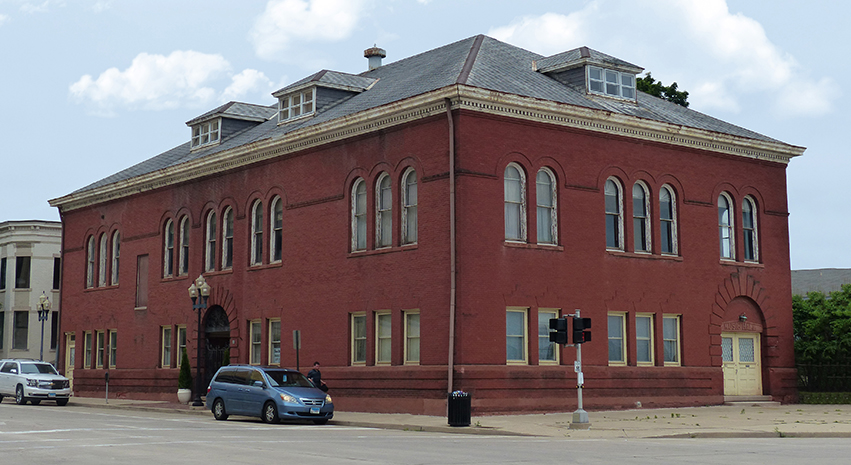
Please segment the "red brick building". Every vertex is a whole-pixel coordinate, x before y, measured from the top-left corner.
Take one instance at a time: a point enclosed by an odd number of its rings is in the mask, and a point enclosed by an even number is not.
[[[301,331],[300,366],[318,360],[340,410],[389,411],[444,414],[447,390],[472,392],[474,411],[567,411],[575,409],[574,349],[548,343],[547,320],[579,310],[592,320],[592,341],[583,345],[586,408],[720,404],[726,395],[767,395],[786,402],[795,397],[785,169],[789,160],[804,150],[636,91],[635,78],[642,68],[584,47],[547,58],[484,36],[476,36],[381,67],[381,49],[367,49],[372,70],[356,75],[324,70],[274,93],[279,104],[269,107],[232,102],[190,121],[191,141],[50,203],[60,209],[64,228],[61,349],[76,352],[72,375],[77,395],[102,395],[105,370],[110,369],[110,392],[124,397],[174,398],[180,350],[186,346],[195,370],[197,341],[202,345],[201,375],[208,378],[227,352],[231,361],[296,367],[293,330]],[[199,334],[187,288],[201,274],[212,289]]]

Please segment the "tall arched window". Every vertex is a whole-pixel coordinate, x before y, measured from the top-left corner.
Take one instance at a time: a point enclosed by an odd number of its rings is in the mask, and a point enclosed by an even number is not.
[[[174,256],[175,230],[173,221],[170,218],[166,223],[164,231],[164,242],[163,265],[163,277],[172,277],[173,275]]]
[[[115,231],[112,236],[111,275],[111,280],[110,284],[114,286],[119,285],[119,270],[120,248],[120,235],[119,231]]]
[[[214,271],[216,264],[216,237],[217,233],[216,218],[215,212],[211,210],[207,215],[206,226],[206,230],[205,267],[205,271]]]
[[[547,244],[557,244],[557,198],[555,176],[548,168],[541,168],[536,175],[537,232],[537,242]]]
[[[401,186],[402,198],[401,239],[402,244],[411,244],[417,242],[417,205],[418,201],[417,192],[417,175],[413,168],[410,168],[403,174]]]
[[[233,234],[234,230],[233,219],[233,208],[228,207],[223,214],[222,227],[222,269],[228,269],[232,268],[233,260]]]
[[[179,246],[180,250],[179,255],[179,263],[178,274],[182,276],[188,275],[189,267],[189,242],[190,226],[188,216],[184,215],[181,219],[179,225],[179,235],[180,241]]]
[[[101,233],[99,240],[99,256],[98,279],[98,286],[102,287],[106,287],[107,277],[108,249],[108,242],[106,233]]]
[[[509,163],[504,172],[505,239],[511,241],[526,241],[526,184],[524,171],[515,163]]]
[[[392,245],[392,186],[390,177],[387,173],[383,173],[378,179],[376,183],[376,248],[389,247]]]
[[[649,203],[649,195],[647,186],[641,182],[636,182],[633,187],[633,191],[632,195],[633,201],[633,220],[634,252],[650,252],[651,248],[650,210]]]
[[[720,247],[720,257],[723,259],[735,259],[734,250],[733,223],[732,208],[732,202],[727,193],[721,193],[718,199],[718,220]]]
[[[360,251],[366,249],[366,214],[367,202],[366,185],[363,179],[359,178],[354,182],[352,190],[352,251]]]
[[[95,240],[94,236],[89,236],[87,247],[87,254],[86,277],[86,287],[90,288],[94,287],[95,256],[96,253],[95,248]]]
[[[660,250],[662,254],[669,254],[676,255],[678,252],[678,246],[676,216],[676,199],[673,190],[667,184],[660,189],[659,195],[660,229],[661,245]]]
[[[742,206],[742,219],[744,259],[748,261],[758,261],[758,246],[756,204],[750,196],[744,198]]]
[[[252,217],[251,243],[251,265],[258,265],[262,264],[263,250],[263,207],[262,202],[258,200],[253,204],[251,219]]]
[[[277,197],[272,200],[270,211],[271,212],[270,224],[271,228],[270,239],[270,262],[279,262],[282,258],[282,220],[283,206],[281,197]]]
[[[606,225],[606,246],[610,249],[623,249],[623,233],[622,210],[622,190],[618,181],[613,178],[609,178],[605,184],[605,203]]]

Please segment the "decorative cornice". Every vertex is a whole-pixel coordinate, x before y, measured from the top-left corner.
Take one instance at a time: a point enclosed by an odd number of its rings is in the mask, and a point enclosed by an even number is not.
[[[70,194],[50,201],[50,205],[65,212],[229,171],[271,159],[296,157],[305,150],[442,114],[446,111],[445,98],[450,100],[452,109],[460,109],[584,130],[774,162],[788,163],[791,158],[802,154],[805,149],[778,142],[761,141],[618,114],[550,101],[546,101],[462,85],[452,85],[410,98],[293,131],[282,135],[259,140],[228,150],[86,191]]]

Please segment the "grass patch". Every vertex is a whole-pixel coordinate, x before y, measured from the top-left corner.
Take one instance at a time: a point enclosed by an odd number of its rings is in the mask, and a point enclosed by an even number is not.
[[[851,404],[851,392],[799,392],[800,400],[801,404]]]

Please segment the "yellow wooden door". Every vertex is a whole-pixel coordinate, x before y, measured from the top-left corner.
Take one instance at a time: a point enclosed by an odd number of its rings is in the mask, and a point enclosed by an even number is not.
[[[724,333],[722,337],[722,353],[725,395],[762,395],[761,376],[760,335],[756,333]]]
[[[69,380],[73,390],[73,373],[75,365],[75,335],[72,333],[68,333],[66,336],[65,366],[65,375]]]

